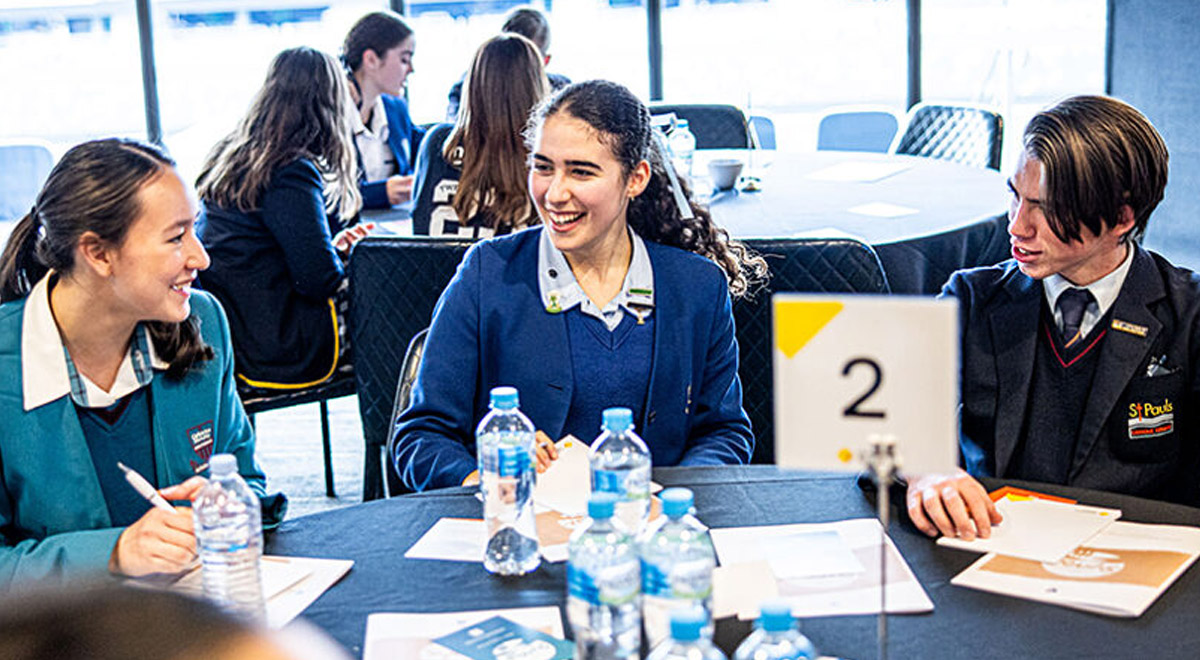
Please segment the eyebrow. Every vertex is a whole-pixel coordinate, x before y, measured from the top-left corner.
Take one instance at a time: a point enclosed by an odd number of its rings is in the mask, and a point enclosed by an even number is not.
[[[1020,196],[1020,193],[1016,189],[1011,178],[1006,180],[1006,184],[1009,190],[1014,194]],[[1041,200],[1036,198],[1024,197],[1025,200],[1031,204],[1041,206]]]
[[[591,161],[576,159],[570,159],[563,162],[569,167],[582,167],[600,170],[604,169],[598,164]],[[553,160],[541,154],[533,153],[533,159],[540,162],[553,163]]]
[[[195,221],[195,218],[182,218],[177,220],[168,226],[165,233],[171,234],[180,229],[184,229]]]

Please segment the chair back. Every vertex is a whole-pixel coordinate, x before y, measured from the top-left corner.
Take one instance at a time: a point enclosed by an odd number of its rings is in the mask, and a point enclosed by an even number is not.
[[[675,114],[677,118],[686,119],[689,123],[689,130],[695,136],[697,149],[745,149],[751,146],[750,136],[745,116],[739,108],[731,105],[709,104],[651,104],[649,108],[652,115]]]
[[[838,109],[830,109],[821,119],[818,128],[817,150],[835,150],[886,153],[894,139],[899,127],[899,120],[893,112],[884,108]]]
[[[773,122],[769,117],[753,115],[748,118],[753,148],[773,150],[777,148],[776,146],[775,127]]]
[[[413,338],[430,324],[433,310],[441,293],[456,271],[458,264],[473,241],[430,237],[403,237],[377,236],[363,239],[354,248],[349,266],[350,298],[349,327],[354,355],[355,373],[366,451],[366,471],[364,475],[364,500],[384,496],[381,454],[391,435],[390,423],[400,373],[406,350]],[[389,485],[399,485],[392,475],[388,468]]]
[[[891,152],[933,158],[999,170],[1003,137],[1003,119],[998,113],[978,107],[925,104],[919,104],[910,111],[904,132],[893,144]]]
[[[35,143],[15,143],[11,144],[0,144],[0,221],[15,220],[22,218],[29,212],[54,164],[54,158],[47,145]]]
[[[753,297],[736,300],[733,305],[739,351],[739,373],[743,390],[743,405],[751,421],[756,443],[752,463],[774,463],[773,334],[771,319],[771,294],[781,292],[887,294],[890,289],[876,252],[867,244],[851,239],[750,239],[743,242],[767,260],[771,274],[766,290],[759,291]]]

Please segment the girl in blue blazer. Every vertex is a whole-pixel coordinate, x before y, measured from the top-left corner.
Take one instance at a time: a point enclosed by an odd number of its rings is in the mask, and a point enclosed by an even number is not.
[[[391,12],[382,11],[367,14],[358,20],[346,36],[341,57],[348,74],[357,111],[351,119],[359,168],[359,183],[365,209],[385,208],[408,201],[412,197],[415,159],[426,130],[414,124],[402,95],[408,75],[412,73],[415,42],[412,30],[401,17]]]
[[[116,464],[119,460],[140,472],[169,500],[190,500],[202,487],[209,457],[216,452],[236,455],[241,474],[263,502],[263,524],[271,528],[283,518],[284,498],[266,495],[265,477],[254,460],[254,435],[236,395],[229,333],[221,307],[210,297],[190,287],[210,260],[194,234],[197,200],[163,152],[138,142],[112,139],[85,143],[70,150],[52,171],[31,212],[18,223],[0,260],[0,521],[0,588],[19,580],[63,577],[102,571],[131,576],[180,570],[195,557],[191,510],[181,507],[170,513],[153,507],[126,483]]]
[[[765,275],[766,265],[716,226],[705,209],[686,203],[687,189],[671,180],[653,136],[648,109],[623,86],[603,81],[591,81],[566,87],[536,109],[528,137],[531,160],[528,190],[543,225],[477,244],[469,251],[436,307],[410,406],[399,418],[391,451],[404,485],[415,490],[458,485],[476,478],[475,425],[486,411],[490,388],[509,384],[519,389],[523,409],[540,431],[539,463],[542,468],[555,456],[550,440],[570,434],[588,441],[598,433],[603,408],[629,406],[656,465],[717,465],[749,462],[755,442],[742,404],[730,294],[741,295]]]

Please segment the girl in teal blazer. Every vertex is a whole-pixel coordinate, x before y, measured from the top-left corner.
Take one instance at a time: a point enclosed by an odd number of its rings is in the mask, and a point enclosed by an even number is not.
[[[115,460],[134,465],[168,500],[189,501],[202,487],[209,457],[216,452],[236,455],[241,473],[262,501],[265,527],[279,523],[286,505],[282,495],[267,495],[264,476],[254,460],[254,435],[236,395],[232,353],[225,315],[213,298],[190,287],[209,259],[194,234],[197,201],[168,158],[153,146],[110,138],[72,148],[52,171],[33,209],[16,227],[0,260],[0,503],[0,587],[35,578],[61,579],[102,571],[129,576],[178,571],[194,559],[195,545],[190,509],[178,506],[173,513],[153,508],[123,482]]]

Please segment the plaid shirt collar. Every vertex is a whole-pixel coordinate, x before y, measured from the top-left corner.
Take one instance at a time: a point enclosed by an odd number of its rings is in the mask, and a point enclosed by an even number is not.
[[[630,228],[629,233],[632,245],[632,253],[629,267],[621,291],[601,310],[586,295],[578,283],[563,253],[554,246],[547,229],[543,228],[539,242],[538,271],[539,290],[545,310],[553,314],[564,312],[579,304],[581,312],[603,321],[610,331],[616,328],[625,313],[631,314],[641,322],[652,313],[654,306],[654,279],[652,266],[643,240]]]
[[[155,370],[164,370],[169,366],[156,355],[145,323],[137,326],[127,354],[119,368],[117,377],[110,389],[105,391],[78,372],[62,341],[49,304],[50,281],[55,275],[52,271],[34,286],[27,298],[23,313],[21,345],[22,380],[24,408],[27,411],[69,395],[74,403],[86,407],[108,407],[123,397],[152,381]]]

